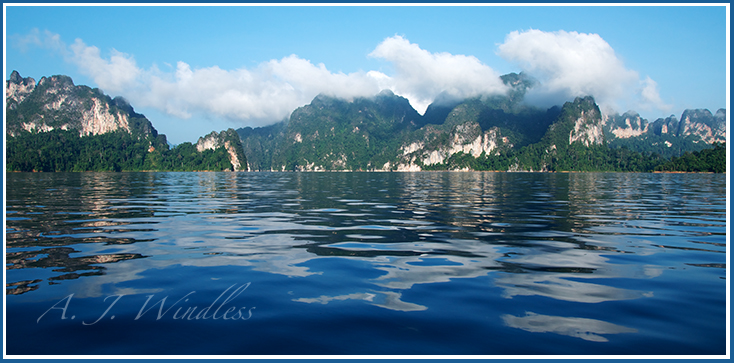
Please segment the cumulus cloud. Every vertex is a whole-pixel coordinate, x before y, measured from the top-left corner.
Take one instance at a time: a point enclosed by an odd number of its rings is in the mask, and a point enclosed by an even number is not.
[[[70,52],[65,53],[68,60],[78,65],[81,71],[94,79],[98,86],[108,92],[115,93],[123,92],[134,87],[142,71],[137,66],[133,57],[113,49],[109,59],[102,59],[99,48],[92,46],[87,46],[81,39],[77,39],[69,48]]]
[[[526,100],[546,106],[558,104],[578,96],[594,96],[597,102],[604,108],[617,110],[621,107],[635,105],[639,107],[660,109],[667,107],[660,98],[655,82],[648,77],[642,82],[637,72],[626,68],[623,62],[608,43],[597,34],[589,34],[563,31],[547,32],[532,29],[525,31],[514,31],[507,35],[504,42],[498,46],[498,54],[505,59],[518,65],[527,73],[539,79],[541,85],[528,92]],[[630,99],[636,94],[637,100]]]
[[[391,90],[408,98],[415,109],[422,113],[436,96],[443,92],[456,97],[470,97],[485,94],[497,94],[506,92],[506,87],[501,80],[498,73],[475,57],[463,55],[455,55],[448,53],[432,53],[424,49],[402,37],[398,35],[385,39],[369,56],[383,59],[392,63],[396,73],[393,77]]]
[[[67,61],[77,66],[80,72],[92,78],[95,84],[108,94],[125,96],[135,107],[152,107],[179,118],[189,118],[195,115],[210,116],[238,121],[242,125],[259,126],[283,119],[296,108],[308,103],[320,92],[348,99],[360,96],[373,96],[384,88],[389,88],[390,77],[376,71],[345,73],[329,71],[324,64],[316,65],[295,55],[291,55],[278,60],[268,60],[251,69],[244,68],[227,70],[215,66],[193,69],[184,61],[177,62],[174,70],[163,71],[154,65],[147,69],[140,67],[133,56],[113,49],[105,56],[98,47],[85,44],[80,38],[68,46],[60,40],[59,35],[48,32],[42,33],[36,30],[25,36],[16,38],[16,48],[34,46],[56,50]]]
[[[252,69],[225,70],[216,66],[194,69],[187,63],[179,60],[173,72],[164,72],[154,66],[146,70],[137,66],[133,57],[112,49],[109,58],[102,57],[98,49],[78,40],[70,47],[72,56],[68,59],[79,67],[80,71],[91,77],[107,93],[124,95],[136,106],[153,107],[180,118],[188,118],[195,114],[200,114],[233,120],[256,126],[273,122],[288,116],[294,109],[309,102],[320,93],[331,93],[348,99],[359,96],[373,95],[380,91],[376,79],[361,72],[347,74],[330,72],[323,64],[315,65],[309,61],[293,55],[265,62]]]
[[[188,118],[194,115],[206,115],[238,121],[242,125],[259,126],[286,118],[296,107],[307,104],[317,95],[322,93],[347,99],[363,96],[373,96],[386,88],[406,98],[421,114],[440,93],[463,97],[505,92],[505,87],[496,72],[472,56],[432,53],[400,36],[387,37],[368,56],[389,61],[396,74],[390,75],[374,70],[350,73],[332,72],[323,64],[315,64],[296,55],[266,61],[254,67],[226,70],[215,66],[194,69],[182,60],[169,70],[163,71],[154,65],[147,69],[140,67],[133,56],[113,49],[108,55],[103,55],[100,49],[79,39],[69,46],[62,42],[59,35],[47,31],[42,34],[37,30],[23,37],[16,37],[17,47],[37,46],[56,50],[88,76],[106,93],[123,96],[137,107],[152,107],[180,118]]]
[[[324,64],[315,64],[296,55],[265,61],[253,67],[226,70],[217,66],[193,68],[183,60],[162,70],[155,65],[145,68],[137,64],[134,56],[113,49],[106,54],[78,38],[70,45],[65,44],[59,35],[47,31],[41,32],[36,29],[26,35],[12,37],[15,46],[22,50],[31,47],[42,47],[56,52],[90,78],[104,91],[113,96],[123,96],[138,108],[153,108],[180,118],[189,118],[195,115],[236,121],[239,126],[260,126],[284,119],[296,108],[309,103],[316,95],[322,93],[347,99],[363,96],[372,96],[387,88],[406,98],[422,114],[437,96],[459,98],[503,93],[507,91],[497,72],[473,56],[428,51],[398,35],[384,39],[368,56],[388,62],[393,71],[390,75],[375,70],[346,73],[330,71]],[[656,83],[648,77],[641,81],[637,72],[627,69],[611,47],[599,35],[560,31],[553,32],[529,31],[509,33],[497,53],[539,80],[540,84],[525,96],[543,106],[559,104],[576,96],[593,95],[602,107],[614,107],[630,93],[636,93],[639,108],[671,109],[661,99]]]
[[[648,76],[643,80],[641,82],[641,88],[640,92],[641,98],[641,102],[639,106],[641,110],[657,109],[667,113],[673,108],[673,106],[664,102],[660,96],[657,83]]]

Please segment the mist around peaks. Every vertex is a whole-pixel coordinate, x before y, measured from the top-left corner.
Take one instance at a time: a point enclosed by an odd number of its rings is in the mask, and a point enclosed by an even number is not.
[[[386,63],[392,71],[389,75],[380,70],[361,70],[349,73],[331,71],[324,63],[315,64],[294,54],[262,62],[253,67],[223,69],[217,66],[193,67],[184,60],[179,60],[174,67],[159,68],[155,63],[145,68],[138,64],[134,56],[114,49],[105,54],[98,48],[79,39],[68,45],[62,39],[61,35],[36,29],[25,35],[11,37],[11,43],[22,50],[31,47],[46,48],[61,55],[64,61],[74,65],[107,93],[125,98],[140,108],[152,108],[180,119],[196,118],[229,120],[237,126],[261,126],[284,120],[297,108],[309,103],[319,94],[351,100],[357,97],[371,97],[386,89],[408,99],[412,107],[422,115],[433,102],[439,106],[454,103],[462,99],[481,96],[505,96],[517,92],[517,84],[508,83],[505,77],[474,56],[430,51],[400,35],[387,37],[365,56]],[[593,96],[604,111],[635,109],[647,112],[669,113],[673,107],[662,100],[656,82],[648,76],[642,77],[635,71],[627,68],[609,44],[599,35],[560,30],[549,32],[531,29],[511,32],[497,48],[496,55],[520,68],[517,72],[533,82],[523,85],[522,97],[526,104],[546,108],[572,100],[576,97]]]

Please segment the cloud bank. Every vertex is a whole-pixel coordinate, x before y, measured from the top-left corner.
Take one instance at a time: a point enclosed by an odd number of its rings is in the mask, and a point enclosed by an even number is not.
[[[47,48],[63,56],[66,61],[77,66],[82,73],[89,77],[107,94],[126,97],[135,107],[156,109],[179,118],[212,117],[235,121],[238,126],[262,126],[287,118],[294,109],[309,103],[317,95],[321,93],[348,99],[363,96],[372,96],[386,88],[406,98],[422,114],[441,92],[456,97],[501,94],[507,91],[497,72],[473,56],[430,52],[400,36],[387,37],[368,56],[389,63],[394,73],[390,75],[375,70],[350,73],[332,72],[323,64],[315,64],[296,55],[266,61],[254,67],[227,70],[214,66],[194,69],[183,60],[163,71],[155,65],[145,68],[139,66],[133,56],[113,49],[106,57],[95,47],[77,38],[72,45],[66,45],[58,34],[35,30],[26,35],[13,37],[14,45],[22,50],[31,47]],[[661,100],[656,83],[649,76],[642,80],[635,71],[627,69],[611,47],[599,35],[560,31],[554,32],[529,31],[511,32],[498,47],[498,55],[513,63],[540,81],[540,85],[530,90],[526,97],[532,103],[543,106],[560,104],[577,96],[593,95],[602,107],[617,109],[620,103],[633,105],[644,110],[652,109],[667,110],[672,108]]]
[[[597,34],[589,34],[562,31],[546,32],[531,29],[523,32],[514,31],[507,35],[504,42],[498,46],[498,54],[506,60],[517,64],[520,68],[540,81],[540,86],[533,89],[526,95],[526,101],[544,106],[556,105],[579,96],[593,95],[603,109],[618,110],[624,106],[645,109],[657,109],[667,112],[673,107],[666,104],[660,98],[656,83],[649,77],[642,80],[637,72],[626,68],[611,46]]]
[[[384,39],[369,56],[379,58],[392,63],[396,73],[394,78],[389,78],[390,88],[394,93],[402,95],[410,100],[413,106],[422,113],[438,94],[445,92],[452,96],[463,97],[470,97],[485,94],[498,94],[507,92],[506,87],[501,80],[499,74],[473,56],[457,55],[446,53],[431,53],[399,36]]]

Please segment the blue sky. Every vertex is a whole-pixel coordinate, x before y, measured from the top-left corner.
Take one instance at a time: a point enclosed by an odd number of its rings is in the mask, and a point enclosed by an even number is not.
[[[685,108],[725,109],[727,100],[727,12],[724,6],[387,6],[160,6],[5,6],[5,77],[15,70],[38,81],[43,75],[66,74],[77,83],[100,88],[110,96],[123,96],[175,144],[230,127],[259,126],[279,121],[321,92],[347,98],[371,95],[386,87],[407,98],[421,112],[439,92],[446,91],[462,97],[503,92],[503,86],[495,80],[501,74],[524,71],[540,79],[542,86],[527,96],[530,101],[545,106],[588,93],[594,95],[604,110],[635,110],[650,121],[673,114],[679,117]]]

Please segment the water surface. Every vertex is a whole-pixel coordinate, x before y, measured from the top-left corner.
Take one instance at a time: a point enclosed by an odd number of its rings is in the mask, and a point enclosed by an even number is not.
[[[6,353],[13,355],[37,354],[298,355],[320,354],[503,355],[721,355],[726,354],[726,175],[598,173],[568,174],[505,173],[68,173],[42,174],[8,173],[6,189]]]

